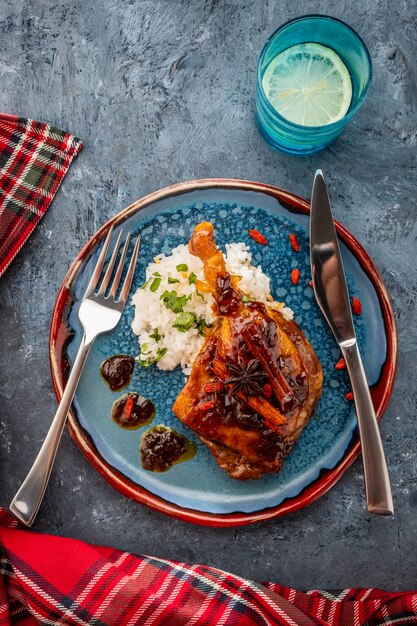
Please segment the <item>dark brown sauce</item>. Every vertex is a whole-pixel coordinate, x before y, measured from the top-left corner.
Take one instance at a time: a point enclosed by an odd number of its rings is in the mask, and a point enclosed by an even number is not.
[[[262,417],[250,407],[240,400],[231,395],[226,394],[224,397],[224,424],[237,425],[244,430],[261,430],[265,428],[265,425]]]
[[[140,450],[142,467],[146,470],[157,472],[164,472],[170,469],[174,464],[189,460],[194,457],[196,450],[195,445],[185,437],[168,427],[161,425],[157,425],[144,433],[141,440]]]
[[[231,285],[230,273],[224,272],[223,274],[219,274],[216,282],[218,298],[217,299],[217,304],[220,315],[229,315],[238,310],[241,302],[240,297]]]
[[[100,373],[105,382],[112,391],[119,391],[128,385],[132,377],[135,363],[133,356],[119,354],[108,358],[101,364]]]
[[[272,430],[267,429],[263,431],[256,446],[256,450],[260,456],[266,459],[275,459],[279,450],[283,457],[288,455],[294,445],[292,439],[287,439]]]
[[[265,426],[263,419],[259,414],[232,393],[228,393],[225,388],[224,391],[212,393],[202,393],[201,402],[212,401],[214,406],[208,410],[203,412],[199,418],[201,423],[205,423],[205,427],[208,433],[215,437],[218,426],[218,420],[228,426],[237,426],[244,430],[263,430]]]
[[[130,391],[122,396],[113,403],[111,414],[113,420],[122,428],[130,430],[136,429],[150,422],[155,415],[155,407],[151,400],[145,398],[138,394]]]
[[[292,417],[297,408],[303,404],[308,393],[308,379],[305,371],[295,376],[293,373],[295,369],[295,364],[292,356],[282,357],[276,321],[268,317],[266,308],[262,303],[256,302],[246,303],[239,316],[232,318],[232,326],[233,342],[227,348],[226,361],[236,364],[240,363],[247,364],[253,357],[242,336],[242,330],[253,318],[253,311],[259,311],[260,315],[254,319],[270,352],[269,364],[279,369],[286,380],[292,392],[279,401],[274,394],[266,399],[286,417]],[[214,407],[205,413],[200,419],[209,421],[215,417],[227,424],[235,424],[244,429],[262,429],[264,425],[263,418],[251,408],[236,397],[229,386],[228,393],[218,394],[213,398],[213,394],[203,395],[202,402],[209,400],[214,401]],[[291,340],[297,345],[296,337],[291,332]],[[209,366],[216,354],[210,355]],[[251,395],[259,395],[255,390]],[[247,310],[251,310],[252,314],[248,315]],[[259,371],[264,371],[260,364]],[[264,382],[270,382],[267,378]]]

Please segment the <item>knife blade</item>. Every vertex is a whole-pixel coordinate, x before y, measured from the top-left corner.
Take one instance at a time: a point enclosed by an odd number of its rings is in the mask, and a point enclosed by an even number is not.
[[[310,259],[314,291],[317,302],[335,337],[344,357],[352,388],[358,421],[363,461],[367,504],[369,512],[384,515],[392,515],[394,510],[390,482],[384,452],[377,421],[357,341],[352,315],[349,294],[342,260],[325,181],[321,170],[317,170],[313,183],[310,219]]]

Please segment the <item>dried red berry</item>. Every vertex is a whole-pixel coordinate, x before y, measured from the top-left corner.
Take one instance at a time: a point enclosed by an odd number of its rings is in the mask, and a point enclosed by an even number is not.
[[[309,284],[310,287],[313,288],[314,288],[314,287],[312,279],[310,279]]]
[[[354,397],[352,392],[347,392],[345,396],[346,400],[351,401],[352,401]]]
[[[259,231],[255,229],[251,229],[253,230],[249,230],[249,234],[252,239],[258,243],[262,245],[266,245],[268,244],[268,240]]]
[[[346,364],[344,358],[342,358],[336,363],[335,368],[337,370],[342,370],[346,368]]]
[[[206,412],[214,408],[215,404],[214,401],[208,401],[198,405],[198,407],[199,411],[204,412]]]
[[[300,245],[297,237],[294,233],[290,233],[289,236],[289,240],[293,249],[295,252],[299,252],[300,250]]]
[[[130,419],[134,405],[134,401],[133,397],[128,397],[126,401],[125,407],[125,411],[126,418]]]
[[[357,297],[353,297],[352,300],[352,309],[355,315],[361,315],[362,311],[362,306],[361,302]]]
[[[224,390],[224,386],[223,382],[219,381],[213,381],[215,382],[210,382],[205,384],[204,387],[204,391],[205,393],[209,393],[220,392]]]
[[[291,280],[294,285],[297,285],[299,281],[300,277],[300,272],[298,268],[294,268],[291,273]]]
[[[268,383],[266,383],[263,387],[263,391],[266,398],[269,399],[272,397],[272,388],[270,384]]]

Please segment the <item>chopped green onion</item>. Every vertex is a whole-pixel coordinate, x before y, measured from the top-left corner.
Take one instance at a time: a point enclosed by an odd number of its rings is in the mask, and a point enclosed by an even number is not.
[[[161,274],[158,272],[154,272],[152,275],[154,276],[161,277]]]
[[[148,348],[149,347],[147,343],[145,343],[141,345],[141,354],[147,354],[147,352],[146,352]]]
[[[188,267],[187,264],[180,264],[176,266],[177,271],[181,272],[185,271],[184,272],[188,271]]]
[[[175,328],[181,332],[185,332],[189,330],[194,324],[196,320],[195,314],[190,312],[182,312],[178,314],[173,326]]]
[[[246,303],[251,302],[253,301],[246,295],[244,295],[241,297],[241,301]]]
[[[197,278],[196,274],[192,272],[191,272],[188,279],[190,285],[195,283]]]
[[[161,282],[161,278],[160,277],[156,277],[152,282],[150,286],[150,290],[151,292],[155,292],[158,288]]]
[[[168,277],[168,283],[170,284],[179,283],[180,281],[178,279],[170,277]]]

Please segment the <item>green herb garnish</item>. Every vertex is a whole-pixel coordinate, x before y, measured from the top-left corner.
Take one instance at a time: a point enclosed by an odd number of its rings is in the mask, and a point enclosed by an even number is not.
[[[209,328],[211,326],[207,324],[204,318],[200,318],[197,322],[196,320],[196,326],[199,331],[201,335],[205,336],[204,328]]]
[[[151,275],[158,277],[161,277],[161,274],[159,272],[155,272]]]
[[[179,283],[180,281],[178,279],[170,277],[168,277],[168,283],[170,284]]]
[[[141,354],[147,354],[148,347],[149,347],[147,343],[145,343],[141,345]]]
[[[161,295],[160,299],[163,300],[165,307],[171,310],[175,313],[179,313],[183,312],[183,308],[189,298],[186,295],[182,296],[178,296],[175,291],[166,291]]]
[[[188,267],[187,264],[180,264],[176,266],[177,271],[181,272],[185,272],[188,271]]]
[[[175,328],[181,332],[185,332],[189,330],[194,324],[196,320],[195,314],[190,312],[182,312],[178,314],[173,326]]]
[[[154,339],[157,342],[161,341],[162,335],[160,335],[158,329],[154,329],[156,330],[151,334],[150,333],[149,337]]]
[[[143,361],[140,357],[136,357],[140,365],[146,368],[158,362],[166,353],[168,349],[166,347],[162,348],[158,348],[156,357],[151,357]]]
[[[196,274],[192,272],[191,272],[188,279],[190,285],[195,283],[197,278]]]
[[[251,302],[253,301],[246,295],[244,295],[241,297],[241,301],[246,303]]]
[[[155,292],[158,288],[161,282],[161,277],[155,277],[150,286],[150,290],[151,292]]]

